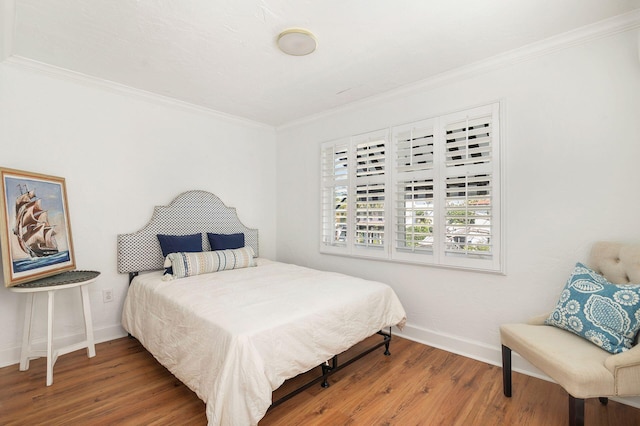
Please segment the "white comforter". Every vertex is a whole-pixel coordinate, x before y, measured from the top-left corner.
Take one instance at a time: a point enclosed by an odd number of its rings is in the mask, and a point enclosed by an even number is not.
[[[388,285],[334,273],[323,272],[298,266],[259,259],[257,267],[227,271],[162,282],[161,271],[138,275],[130,287],[123,309],[123,327],[143,344],[156,358],[205,402],[209,425],[254,425],[264,416],[271,403],[272,392],[286,380],[319,365],[381,329],[395,325],[402,327],[406,319],[405,312],[395,293]]]

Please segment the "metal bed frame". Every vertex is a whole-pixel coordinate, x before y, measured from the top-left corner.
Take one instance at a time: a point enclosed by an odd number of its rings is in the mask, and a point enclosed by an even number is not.
[[[316,384],[320,382],[322,387],[325,388],[330,386],[328,379],[331,375],[337,372],[370,353],[379,348],[385,345],[385,350],[384,355],[389,356],[390,354],[389,348],[391,337],[391,328],[387,331],[380,331],[376,332],[383,337],[382,341],[366,349],[362,352],[355,355],[351,358],[341,364],[338,364],[338,355],[334,355],[330,362],[329,360],[319,366],[322,368],[322,375],[312,379],[273,402],[269,408],[270,410],[281,404]]]

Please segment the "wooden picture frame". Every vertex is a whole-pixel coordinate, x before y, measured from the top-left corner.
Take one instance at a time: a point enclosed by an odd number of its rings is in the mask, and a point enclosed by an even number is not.
[[[0,209],[0,241],[5,288],[75,269],[75,261],[65,183],[64,178],[0,167],[1,184]]]

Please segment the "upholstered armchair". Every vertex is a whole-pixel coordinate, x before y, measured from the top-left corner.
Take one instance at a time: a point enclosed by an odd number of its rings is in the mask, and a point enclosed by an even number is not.
[[[561,296],[554,312],[532,319],[528,324],[507,324],[500,327],[503,369],[503,394],[509,398],[512,394],[511,367],[511,352],[515,351],[565,389],[569,396],[569,425],[584,425],[584,402],[586,398],[598,397],[604,405],[610,397],[640,396],[640,347],[634,332],[627,330],[617,354],[605,336],[610,331],[608,327],[629,326],[637,332],[637,325],[640,321],[640,302],[635,294],[640,293],[640,286],[629,285],[633,283],[640,283],[640,245],[625,245],[617,243],[599,242],[593,246],[588,263],[588,268],[578,269],[578,265]],[[595,272],[593,281],[583,279],[579,274],[590,269]],[[568,301],[569,295],[577,287],[582,301]],[[591,297],[600,290],[611,293],[611,300],[601,296]],[[594,320],[595,325],[591,331],[585,331],[589,320]],[[616,299],[628,313],[622,313],[620,306],[607,301]],[[625,284],[621,292],[614,284]],[[605,312],[612,305],[611,312]],[[584,335],[573,334],[578,331]]]

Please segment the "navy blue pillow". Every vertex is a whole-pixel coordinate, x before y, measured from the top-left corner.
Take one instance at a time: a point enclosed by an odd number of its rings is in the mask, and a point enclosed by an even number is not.
[[[206,233],[212,250],[221,250],[236,249],[241,248],[245,246],[245,236],[243,233],[227,234],[220,234]]]
[[[166,235],[158,234],[157,237],[159,241],[164,258],[170,253],[185,252],[202,252],[202,235],[199,233],[197,234],[176,236],[172,235]]]
[[[171,253],[186,252],[202,252],[202,234],[197,234],[176,236],[172,235],[168,235],[156,234],[164,257]],[[173,274],[172,267],[165,268],[165,274]]]

